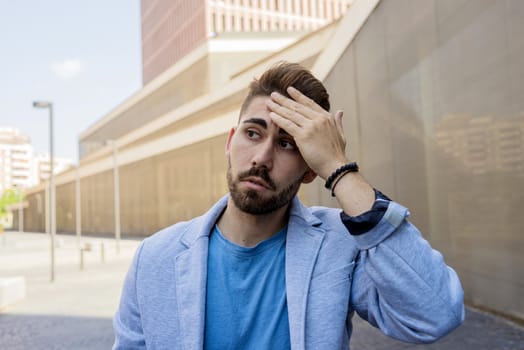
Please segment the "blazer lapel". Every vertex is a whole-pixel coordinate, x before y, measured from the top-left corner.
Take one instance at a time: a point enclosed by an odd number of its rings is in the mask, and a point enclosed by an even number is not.
[[[174,258],[175,270],[175,278],[177,309],[177,315],[180,332],[179,339],[181,339],[183,349],[188,350],[203,350],[204,342],[205,312],[206,295],[207,273],[207,263],[209,235],[211,231],[227,202],[227,197],[223,197],[200,221],[186,231],[181,239],[181,243],[188,248]]]
[[[175,279],[178,321],[180,332],[180,338],[183,343],[183,349],[203,349],[203,339],[205,311],[205,305],[207,266],[207,260],[208,238],[202,238],[189,249],[175,258]]]
[[[307,300],[312,275],[318,253],[326,232],[313,226],[321,223],[318,219],[312,216],[309,211],[297,199],[293,202],[288,229],[286,247],[286,287],[291,343],[294,349],[304,349]]]

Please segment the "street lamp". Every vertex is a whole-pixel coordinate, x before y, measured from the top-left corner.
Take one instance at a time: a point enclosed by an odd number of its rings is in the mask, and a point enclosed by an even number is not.
[[[117,144],[114,140],[106,140],[104,144],[109,144],[112,146],[113,162],[113,176],[114,198],[114,212],[115,230],[116,252],[118,255],[120,251],[121,226],[120,223],[120,196],[119,189],[120,185],[119,180],[118,152]]]
[[[51,258],[51,267],[50,278],[51,282],[54,282],[55,272],[55,245],[56,223],[56,209],[54,175],[54,160],[53,137],[53,103],[46,101],[33,101],[33,107],[36,108],[49,109],[49,131],[50,153],[50,165],[49,200],[48,198],[49,211],[47,212],[48,220],[50,227]]]
[[[81,198],[80,175],[80,162],[76,170],[75,192],[75,196],[76,206],[75,204],[76,219],[75,221],[76,227],[77,245],[80,250],[81,246]]]
[[[17,192],[18,192],[19,199],[18,206],[18,216],[19,224],[18,222],[19,233],[23,233],[24,231],[23,225],[24,221],[24,217],[23,198],[23,193],[21,188],[19,187]]]

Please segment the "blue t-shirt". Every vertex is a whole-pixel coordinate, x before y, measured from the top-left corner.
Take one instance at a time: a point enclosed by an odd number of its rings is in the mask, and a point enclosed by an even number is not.
[[[209,240],[205,333],[205,350],[244,349],[272,349],[276,350],[290,349],[290,341],[285,284],[285,243],[287,227],[272,237],[253,247],[243,247],[226,240],[216,225]]]

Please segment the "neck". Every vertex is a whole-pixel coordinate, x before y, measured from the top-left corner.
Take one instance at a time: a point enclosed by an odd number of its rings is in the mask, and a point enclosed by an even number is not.
[[[246,213],[240,210],[234,203],[231,198],[229,198],[227,207],[222,215],[217,222],[217,224],[223,234],[227,239],[236,244],[247,247],[252,247],[264,240],[269,238],[278,232],[286,225],[288,217],[287,210],[289,205],[282,207],[274,212],[262,215],[255,215]]]

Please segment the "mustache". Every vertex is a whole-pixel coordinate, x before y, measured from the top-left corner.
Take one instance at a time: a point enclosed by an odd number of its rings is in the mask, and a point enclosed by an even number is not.
[[[258,177],[265,181],[269,187],[273,190],[275,190],[276,186],[274,182],[271,178],[268,173],[268,170],[264,167],[253,167],[248,170],[239,174],[238,178],[241,180],[245,179],[245,178],[253,176]]]

